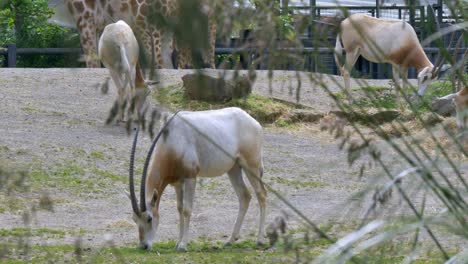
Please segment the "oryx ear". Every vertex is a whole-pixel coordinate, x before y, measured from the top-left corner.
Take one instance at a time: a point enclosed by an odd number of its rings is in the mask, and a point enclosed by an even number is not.
[[[418,79],[419,79],[425,76],[428,72],[430,70],[429,67],[424,67],[426,68],[422,68],[424,69],[420,71],[418,75]]]
[[[154,188],[153,193],[151,200],[151,207],[155,207],[157,199],[158,199],[158,193],[156,189],[155,190]]]

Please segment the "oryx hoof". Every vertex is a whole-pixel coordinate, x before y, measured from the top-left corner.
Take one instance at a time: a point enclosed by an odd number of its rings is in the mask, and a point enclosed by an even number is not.
[[[187,246],[182,243],[178,243],[176,247],[176,250],[179,252],[187,252]]]
[[[232,242],[230,241],[228,241],[224,243],[224,246],[227,247],[232,246]]]
[[[238,237],[231,237],[229,241],[225,242],[224,246],[230,246],[236,241],[240,238]]]

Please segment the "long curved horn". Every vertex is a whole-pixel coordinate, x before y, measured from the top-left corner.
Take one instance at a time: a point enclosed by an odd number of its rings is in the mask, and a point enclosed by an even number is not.
[[[180,111],[176,111],[173,115],[164,125],[158,133],[151,146],[147,155],[144,166],[142,176],[140,190],[140,206],[141,212],[145,212],[147,210],[146,205],[146,181],[147,171],[151,157],[157,142],[165,129],[168,125],[179,112]]]
[[[139,216],[140,215],[140,211],[138,209],[138,202],[136,198],[134,187],[134,161],[136,145],[139,132],[139,128],[137,128],[133,142],[130,158],[129,178],[129,182],[130,196],[132,208],[135,214]]]
[[[443,55],[440,49],[439,48],[439,53],[434,67],[432,71],[432,78],[437,77],[442,67],[446,60],[445,56]],[[451,47],[454,40],[455,32],[452,32],[451,35],[449,43],[447,49],[448,49]]]
[[[435,62],[431,74],[432,72],[432,78],[433,78],[438,75],[438,69],[443,62],[443,56],[441,53],[440,48]],[[440,24],[437,17],[433,17],[435,18],[436,28],[436,29],[438,33],[441,29]],[[432,5],[430,6],[432,13],[432,14],[436,14],[434,9]],[[449,46],[450,48],[450,45]]]
[[[432,78],[434,78],[439,75],[442,65],[444,64],[446,59],[444,55],[442,53],[440,49],[439,48],[439,53],[434,67],[432,71]],[[455,32],[454,30],[451,34],[450,40],[447,49],[449,49],[452,45],[453,41],[454,41]],[[436,18],[435,20],[437,28],[437,31],[441,31],[441,28],[438,19]],[[435,12],[432,6],[429,7],[432,9],[433,14],[435,14]]]

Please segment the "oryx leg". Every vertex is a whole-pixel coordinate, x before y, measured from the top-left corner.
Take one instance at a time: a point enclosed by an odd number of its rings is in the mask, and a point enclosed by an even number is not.
[[[402,86],[402,83],[400,83],[400,74],[401,68],[396,65],[392,65],[392,78],[394,82],[395,86],[395,99],[398,105],[399,103],[400,105],[402,96],[404,94],[404,90]],[[403,84],[404,86],[404,81]]]
[[[179,235],[177,247],[182,240],[184,228],[184,224],[183,205],[183,185],[180,183],[178,183],[174,185],[175,192],[176,194],[177,204],[177,208],[179,215]]]
[[[239,238],[239,234],[240,230],[242,224],[246,213],[248,209],[251,198],[251,194],[245,184],[242,175],[242,168],[236,163],[232,169],[228,172],[229,178],[238,198],[239,202],[239,208],[238,215],[235,222],[234,229],[231,236],[229,240],[226,244],[228,245],[234,242]]]
[[[351,51],[347,52],[346,53],[346,61],[341,71],[344,79],[345,87],[345,92],[347,95],[349,100],[352,101],[350,85],[350,73],[360,54],[359,52],[359,48],[357,48]]]
[[[468,108],[464,109],[463,108],[463,107],[456,105],[456,122],[459,129],[463,129],[466,128],[466,124],[468,119]]]
[[[266,190],[263,183],[261,179],[263,169],[260,162],[258,166],[252,166],[244,168],[244,171],[248,178],[254,190],[259,204],[260,212],[259,228],[257,238],[257,244],[260,245],[264,244],[264,238],[265,240],[264,231],[264,227],[266,211],[266,196],[267,198]]]
[[[398,94],[398,90],[402,88],[400,81],[400,68],[396,65],[392,65],[392,78],[394,82],[396,90],[397,96]]]
[[[404,96],[407,96],[408,94],[408,90],[407,90],[409,85],[408,82],[408,68],[404,67],[402,67],[401,70],[401,74],[400,74],[402,81],[402,91]]]
[[[118,113],[118,120],[116,121],[124,121],[125,104],[127,99],[126,97],[125,86],[125,82],[126,81],[122,80],[122,76],[120,73],[109,70],[110,74],[116,87],[116,88],[118,95],[118,108],[119,106]]]
[[[195,176],[190,178],[185,178],[183,181],[183,207],[182,211],[183,221],[183,229],[182,236],[180,240],[177,245],[177,251],[186,251],[187,249],[189,230],[190,221],[194,198],[196,185],[196,180]]]

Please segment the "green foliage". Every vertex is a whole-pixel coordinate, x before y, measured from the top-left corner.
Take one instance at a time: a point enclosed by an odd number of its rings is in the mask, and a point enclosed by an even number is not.
[[[446,95],[451,94],[453,91],[453,87],[451,82],[446,80],[443,80],[439,81],[432,83],[423,97],[423,100],[417,103],[417,107],[420,111],[427,112],[431,110],[430,107],[431,102],[432,98],[437,97],[442,97]]]
[[[280,39],[281,38],[282,38],[290,40],[294,40],[295,34],[295,29],[293,24],[294,20],[294,18],[290,15],[279,15],[276,20],[277,27]]]
[[[396,93],[394,88],[375,86],[368,86],[364,87],[352,89],[352,93],[360,95],[353,100],[352,107],[363,108],[370,108],[397,109],[400,107],[404,107],[409,108],[410,106],[402,100],[402,105],[399,105],[396,98]],[[429,112],[432,99],[435,97],[442,97],[453,92],[452,82],[445,80],[440,81],[437,81],[431,84],[424,96],[418,100],[412,100],[412,104],[414,105],[416,111],[421,112]],[[334,94],[340,99],[345,99],[346,95],[342,92]]]
[[[77,46],[77,35],[70,30],[47,22],[47,19],[52,16],[53,10],[48,6],[48,0],[11,0],[0,9],[0,45],[11,44],[15,44],[20,48],[47,48],[60,47]],[[18,57],[17,65],[21,67],[36,67],[65,66],[65,57],[58,55],[54,56],[48,55],[23,55]],[[77,61],[75,60],[66,60],[69,61]]]
[[[0,43],[1,45],[9,43],[15,43],[14,30],[14,17],[13,12],[9,9],[2,9],[4,10],[0,10]]]
[[[361,107],[374,107],[388,109],[393,109],[397,108],[397,105],[395,91],[391,89],[383,87],[376,87],[371,86],[367,87],[363,87],[361,90],[367,95],[360,98],[353,102],[356,106]]]
[[[233,69],[240,61],[240,55],[238,54],[220,54],[215,56],[215,65],[225,64],[224,68],[231,69]]]

